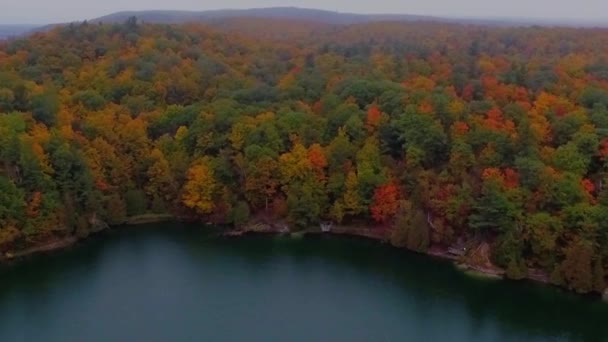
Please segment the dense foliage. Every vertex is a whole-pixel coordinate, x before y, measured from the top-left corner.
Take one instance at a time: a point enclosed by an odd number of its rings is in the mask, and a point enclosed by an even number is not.
[[[248,22],[221,31],[201,26],[141,25],[133,19],[121,25],[71,25],[0,45],[0,182],[0,250],[8,251],[70,235],[87,236],[100,219],[111,224],[122,224],[128,217],[150,213],[169,213],[216,223],[242,225],[256,216],[288,221],[295,230],[329,220],[339,223],[366,222],[371,229],[389,229],[393,242],[422,252],[432,247],[491,245],[491,260],[516,279],[533,270],[550,274],[552,282],[583,292],[604,290],[608,255],[608,190],[605,185],[608,167],[608,32],[604,30],[529,28],[494,28],[422,23],[410,24],[382,23],[332,27],[279,23],[247,31]]]

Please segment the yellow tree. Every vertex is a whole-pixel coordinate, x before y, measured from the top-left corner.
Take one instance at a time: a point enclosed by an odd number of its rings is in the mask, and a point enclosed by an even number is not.
[[[148,183],[145,190],[151,197],[158,196],[168,201],[174,198],[175,191],[176,189],[175,182],[171,173],[170,165],[161,150],[154,148],[150,155],[152,162],[151,166],[147,169]]]
[[[343,207],[345,214],[352,215],[356,215],[362,212],[363,208],[361,201],[361,197],[359,193],[359,182],[357,174],[353,171],[350,171],[347,175],[345,183],[345,192],[343,198]]]
[[[343,193],[339,196],[330,209],[329,213],[331,218],[335,220],[339,223],[342,223],[343,219],[348,216],[355,216],[361,213],[364,208],[359,191],[359,181],[356,172],[351,170],[347,173],[345,182],[344,183],[345,188]]]
[[[297,181],[301,181],[307,178],[312,170],[312,166],[308,156],[308,151],[302,144],[296,143],[291,151],[280,156],[279,163],[279,168],[282,179],[282,182],[286,188],[290,185]]]
[[[115,187],[125,189],[129,184],[133,176],[133,164],[131,160],[119,154],[114,146],[101,137],[96,137],[86,148],[84,154],[97,186],[101,190]]]
[[[183,188],[182,201],[184,205],[197,211],[202,214],[209,214],[215,209],[214,198],[217,188],[217,184],[215,179],[213,170],[210,164],[210,160],[205,158],[194,163],[187,172],[187,180]]]

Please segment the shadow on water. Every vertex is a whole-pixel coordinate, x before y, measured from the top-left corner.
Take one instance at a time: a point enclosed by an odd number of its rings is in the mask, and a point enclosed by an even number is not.
[[[327,263],[350,269],[366,277],[378,278],[395,285],[416,302],[419,314],[431,313],[430,307],[437,303],[464,307],[473,324],[480,328],[482,323],[490,321],[498,323],[502,331],[520,331],[529,336],[551,336],[569,340],[608,341],[608,306],[595,297],[585,297],[546,285],[531,282],[488,279],[470,276],[458,270],[449,262],[395,248],[384,244],[355,237],[311,236],[303,238],[248,236],[243,238],[215,241],[210,249],[221,249],[241,258],[253,267],[272,267],[276,257],[291,257],[294,262],[303,264],[314,258],[320,258]]]
[[[100,240],[100,236],[87,241],[79,243],[64,250],[31,256],[12,261],[4,265],[0,265],[0,307],[6,298],[15,292],[26,292],[33,301],[44,303],[46,297],[55,284],[63,282],[74,281],[70,275],[85,273],[94,274],[99,267],[103,251],[101,241],[93,241],[93,239]]]
[[[376,286],[381,292],[389,286],[391,290],[401,293],[405,305],[415,306],[416,315],[427,316],[430,321],[438,310],[448,311],[467,316],[471,331],[481,330],[488,324],[493,324],[497,330],[515,332],[517,336],[558,338],[567,340],[608,341],[608,305],[597,300],[567,293],[555,288],[532,283],[488,280],[472,278],[455,269],[451,263],[397,249],[371,241],[355,238],[323,236],[313,236],[302,238],[266,236],[248,236],[240,238],[220,238],[198,228],[182,224],[160,224],[114,230],[80,243],[72,248],[51,254],[33,257],[0,267],[0,310],[16,294],[26,294],[27,300],[44,305],[51,293],[59,288],[69,288],[92,277],[103,276],[103,269],[110,263],[117,263],[112,257],[127,249],[131,258],[140,254],[145,257],[151,243],[173,244],[189,258],[179,258],[198,267],[217,258],[229,259],[244,265],[241,269],[257,272],[277,268],[277,262],[291,262],[299,273],[321,267],[344,274],[348,272],[357,276],[349,278],[370,284],[370,297]],[[138,276],[135,269],[133,277]]]

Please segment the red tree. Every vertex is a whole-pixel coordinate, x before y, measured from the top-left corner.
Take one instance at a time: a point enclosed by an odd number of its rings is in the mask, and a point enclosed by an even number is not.
[[[385,223],[395,215],[398,209],[399,192],[397,186],[393,182],[376,188],[372,205],[370,207],[374,220],[380,223]]]
[[[369,109],[367,113],[367,125],[373,128],[377,127],[380,122],[381,117],[383,113],[379,110],[377,106],[373,105]]]

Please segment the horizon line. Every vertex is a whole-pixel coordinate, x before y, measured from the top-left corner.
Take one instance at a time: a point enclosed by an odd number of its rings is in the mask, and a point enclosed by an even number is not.
[[[389,13],[385,12],[353,12],[337,10],[324,9],[309,7],[287,6],[269,6],[271,7],[226,8],[208,9],[204,10],[168,9],[145,9],[119,10],[96,16],[92,18],[85,18],[65,21],[57,20],[35,22],[19,21],[10,20],[15,23],[3,23],[4,19],[0,18],[0,26],[27,26],[56,25],[81,22],[99,19],[105,17],[123,13],[164,12],[172,12],[191,13],[196,14],[210,12],[263,10],[280,9],[309,10],[345,15],[368,16],[410,16],[425,17],[431,20],[435,19],[460,20],[493,21],[511,22],[515,23],[532,25],[537,24],[545,24],[596,25],[600,27],[608,27],[608,17],[604,18],[566,17],[537,17],[515,16],[502,16],[498,15],[484,16],[472,16],[453,14],[426,14],[406,12]]]

